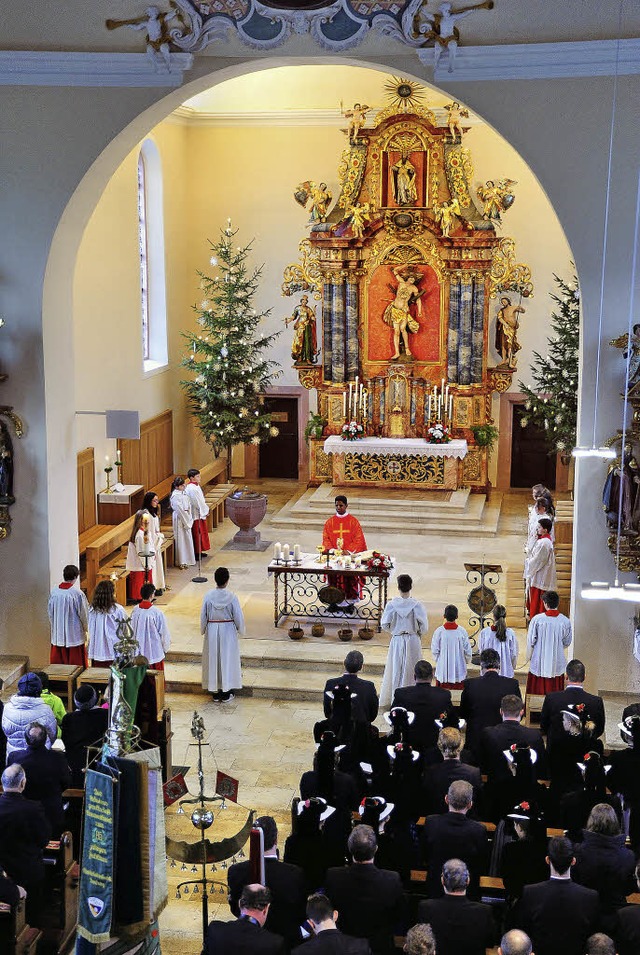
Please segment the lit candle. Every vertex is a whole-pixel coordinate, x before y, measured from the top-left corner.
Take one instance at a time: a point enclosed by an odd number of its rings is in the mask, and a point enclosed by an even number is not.
[[[428,397],[428,404],[427,419],[430,423],[431,417],[432,397],[430,394]]]
[[[301,553],[301,549],[299,544],[295,544],[293,552],[294,560],[299,561]]]
[[[274,560],[279,560],[281,557],[282,551],[282,547],[280,542],[276,542],[274,545]]]
[[[343,419],[347,420],[346,419],[347,400],[347,396],[346,389],[343,393]]]
[[[117,448],[116,451],[117,460],[121,460],[121,452],[119,448]]]
[[[110,462],[110,459],[108,455],[104,457],[107,465],[108,466]]]
[[[445,380],[443,377],[441,380],[441,390],[443,393],[445,384]]]
[[[290,545],[288,544],[284,544],[282,548],[282,554],[284,561],[288,561],[290,557]]]
[[[453,400],[453,395],[449,395],[449,414],[450,424],[452,420]]]
[[[433,388],[433,392],[434,404],[437,400],[437,398],[438,392],[437,385],[434,385]]]
[[[352,383],[349,383],[348,409],[348,415],[351,416],[352,402]]]

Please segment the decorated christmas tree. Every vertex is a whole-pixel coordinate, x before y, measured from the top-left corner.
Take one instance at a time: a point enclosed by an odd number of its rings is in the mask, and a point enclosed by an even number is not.
[[[259,443],[279,434],[262,407],[262,396],[265,390],[280,374],[277,363],[265,357],[279,333],[264,334],[259,327],[270,311],[257,312],[252,303],[263,268],[249,268],[247,259],[252,243],[242,247],[235,244],[237,229],[233,229],[230,218],[217,243],[210,243],[212,274],[198,273],[205,298],[194,308],[198,330],[192,334],[182,333],[188,344],[188,353],[180,363],[190,372],[190,379],[180,382],[187,396],[189,410],[195,419],[202,435],[217,456],[226,448],[230,468],[231,449],[234,444]]]
[[[545,357],[536,352],[531,370],[534,385],[531,389],[520,381],[520,386],[527,398],[525,405],[527,413],[521,420],[523,428],[530,421],[543,430],[550,453],[568,454],[576,444],[580,302],[580,295],[577,277],[573,276],[570,285],[555,274],[554,279],[559,289],[559,294],[552,294],[551,298],[557,305],[551,316],[553,335],[547,339],[548,353]]]

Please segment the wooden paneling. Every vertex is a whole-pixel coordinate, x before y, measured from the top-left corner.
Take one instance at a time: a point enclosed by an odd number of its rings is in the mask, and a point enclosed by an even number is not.
[[[94,453],[94,448],[87,448],[77,454],[77,499],[78,531],[79,535],[96,525],[96,499]]]
[[[557,578],[557,591],[560,597],[560,611],[568,616],[570,607],[572,576],[573,515],[573,501],[557,501],[556,506],[556,513],[554,525],[555,535],[555,547]]]
[[[173,444],[172,411],[168,410],[140,424],[140,440],[122,439],[118,441],[123,463],[122,474],[122,482],[126,484],[141,484],[146,490],[155,486],[174,473],[173,462]]]

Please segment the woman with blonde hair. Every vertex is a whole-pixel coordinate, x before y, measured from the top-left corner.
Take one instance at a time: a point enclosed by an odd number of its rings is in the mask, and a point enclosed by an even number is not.
[[[494,623],[485,627],[480,634],[479,644],[481,653],[486,649],[493,649],[500,655],[500,675],[509,678],[513,678],[518,656],[518,644],[515,632],[510,628],[506,626],[506,608],[502,605],[496,604],[492,611]]]
[[[128,548],[125,568],[130,572],[127,579],[127,592],[130,600],[137,602],[141,600],[141,588],[144,583],[151,583],[156,584],[156,557],[153,545],[153,535],[151,525],[151,515],[145,510],[138,510],[135,515],[134,522]]]
[[[111,665],[115,657],[114,646],[117,641],[117,631],[120,621],[128,619],[125,609],[115,601],[115,589],[112,581],[109,579],[98,582],[89,611],[89,631],[88,654],[93,667],[107,667]]]

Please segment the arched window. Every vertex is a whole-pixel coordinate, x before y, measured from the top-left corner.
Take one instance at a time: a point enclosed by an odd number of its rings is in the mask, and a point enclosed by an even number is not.
[[[153,371],[168,364],[164,233],[162,172],[159,152],[154,142],[148,138],[142,145],[138,160],[138,217],[141,305],[141,332],[143,367],[145,372]]]

